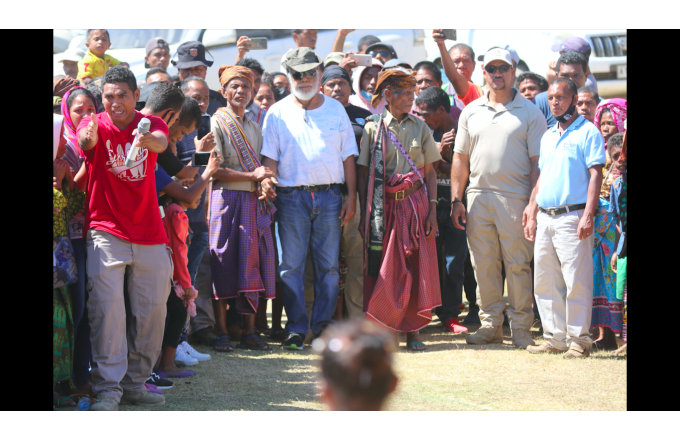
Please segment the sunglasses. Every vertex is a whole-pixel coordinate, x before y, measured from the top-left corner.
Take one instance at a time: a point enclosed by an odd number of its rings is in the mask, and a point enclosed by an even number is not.
[[[484,67],[485,71],[492,75],[498,70],[501,74],[506,74],[504,73],[508,72],[511,67],[512,66],[506,65],[497,66],[489,65],[491,66],[486,66]]]
[[[289,72],[294,80],[298,81],[302,79],[303,75],[310,79],[315,77],[317,73],[317,69],[316,68],[303,72],[299,72],[291,70],[289,70]]]
[[[376,57],[379,53],[382,57],[390,57],[391,55],[391,53],[389,51],[385,50],[382,50],[378,51],[370,51],[369,53],[372,57]]]

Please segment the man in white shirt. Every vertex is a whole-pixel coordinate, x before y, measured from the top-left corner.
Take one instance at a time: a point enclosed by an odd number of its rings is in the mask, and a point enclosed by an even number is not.
[[[289,335],[283,343],[283,348],[301,350],[309,327],[304,295],[304,273],[307,250],[310,243],[314,268],[314,287],[316,296],[313,307],[311,329],[317,337],[329,323],[336,307],[339,277],[339,250],[341,227],[353,218],[356,210],[356,172],[354,156],[359,155],[352,127],[342,104],[319,93],[320,76],[317,69],[322,61],[309,47],[301,47],[290,52],[284,61],[291,87],[292,94],[270,107],[264,121],[263,165],[276,172],[276,177],[265,179],[261,185],[262,192],[276,197],[281,258],[278,269],[282,285],[282,297],[288,320],[285,330]],[[340,184],[346,182],[349,195],[343,205]]]

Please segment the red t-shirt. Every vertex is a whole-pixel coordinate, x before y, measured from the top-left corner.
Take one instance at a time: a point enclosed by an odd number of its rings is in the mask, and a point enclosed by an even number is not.
[[[150,120],[150,133],[159,131],[168,136],[168,127],[162,119],[154,116],[146,116],[136,111],[135,117],[125,130],[118,129],[111,121],[107,113],[103,112],[96,115],[98,119],[98,142],[92,149],[84,151],[88,175],[88,208],[83,231],[83,237],[90,228],[107,232],[129,242],[146,245],[151,245],[167,243],[167,239],[160,215],[156,192],[154,171],[158,154],[143,148],[139,149],[138,159],[131,168],[124,167],[125,160],[134,138],[132,134],[143,116]],[[85,117],[80,123],[77,132],[87,127],[92,117]]]
[[[465,96],[458,98],[467,106],[471,102],[483,96],[484,93],[481,87],[468,81],[468,90]]]

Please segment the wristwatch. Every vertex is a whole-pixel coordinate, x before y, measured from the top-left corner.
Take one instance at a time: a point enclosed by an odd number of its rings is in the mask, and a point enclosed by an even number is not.
[[[456,199],[451,202],[452,205],[457,202],[461,202],[462,204],[462,200]]]

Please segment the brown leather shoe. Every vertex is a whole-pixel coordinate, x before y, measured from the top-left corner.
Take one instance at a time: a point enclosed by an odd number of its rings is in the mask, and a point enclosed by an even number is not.
[[[526,347],[527,351],[533,354],[548,353],[558,354],[567,352],[565,350],[561,350],[556,348],[551,345],[545,340],[541,345],[530,345]]]
[[[563,358],[584,358],[589,357],[589,349],[585,346],[576,342],[572,342],[572,343],[567,352],[563,354]]]

